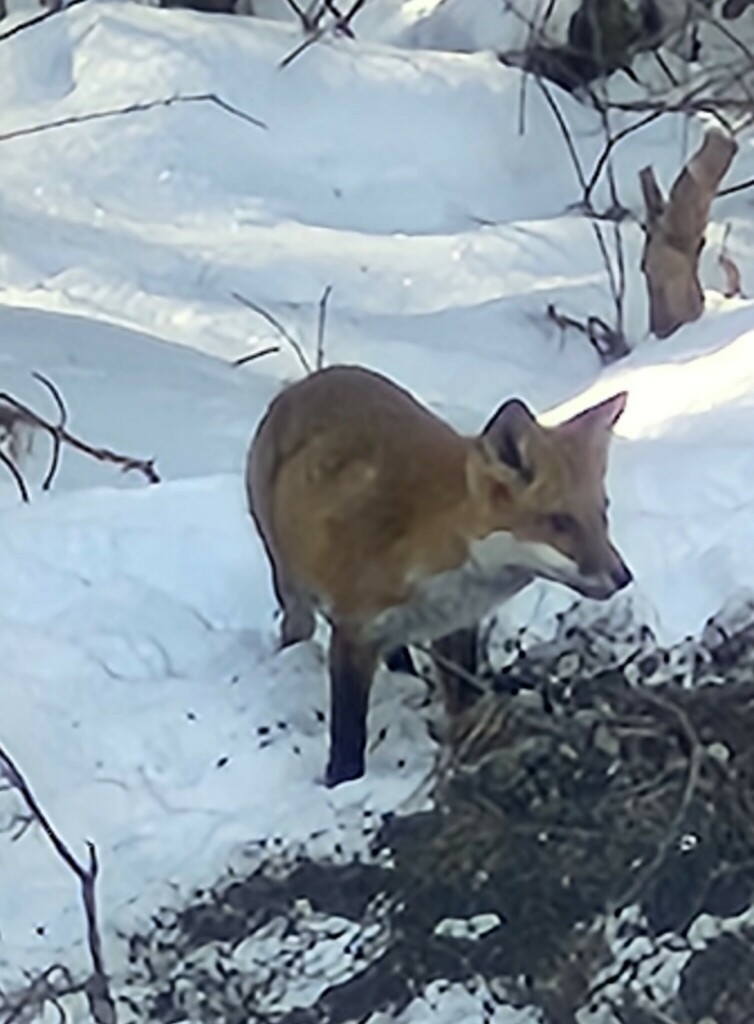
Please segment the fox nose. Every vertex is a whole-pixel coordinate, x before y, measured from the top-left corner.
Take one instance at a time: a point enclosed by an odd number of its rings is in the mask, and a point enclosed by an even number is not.
[[[631,571],[625,563],[619,560],[615,567],[611,570],[610,575],[618,590],[622,589],[630,584],[633,579],[633,575]]]

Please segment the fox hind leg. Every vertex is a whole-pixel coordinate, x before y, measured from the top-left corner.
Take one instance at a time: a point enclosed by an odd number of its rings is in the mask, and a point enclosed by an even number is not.
[[[291,583],[275,562],[271,560],[272,566],[273,587],[282,615],[280,630],[280,645],[281,649],[311,638],[314,632],[316,623],[313,602],[292,583]]]

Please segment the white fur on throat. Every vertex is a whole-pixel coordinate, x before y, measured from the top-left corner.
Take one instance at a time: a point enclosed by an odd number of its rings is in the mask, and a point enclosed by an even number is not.
[[[434,640],[452,631],[474,625],[497,605],[513,596],[538,576],[568,583],[579,579],[578,568],[573,561],[547,544],[517,540],[510,532],[496,532],[481,540],[472,542],[469,557],[460,567],[415,581],[411,598],[403,604],[388,608],[375,619],[369,631],[372,638],[385,650],[406,643]]]

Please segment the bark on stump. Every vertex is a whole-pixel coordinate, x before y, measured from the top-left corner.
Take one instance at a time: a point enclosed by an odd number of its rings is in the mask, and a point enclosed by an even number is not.
[[[710,128],[700,148],[691,158],[675,180],[666,201],[655,178],[653,169],[649,166],[640,171],[640,180],[646,211],[646,238],[641,267],[646,278],[649,298],[651,332],[661,338],[668,337],[684,324],[699,318],[704,310],[704,297],[698,276],[698,262],[704,243],[711,202],[737,151],[737,144],[731,136],[719,128]]]

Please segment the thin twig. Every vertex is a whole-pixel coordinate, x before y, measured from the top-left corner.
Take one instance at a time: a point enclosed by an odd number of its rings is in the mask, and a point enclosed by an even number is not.
[[[430,657],[442,668],[454,675],[461,681],[469,685],[479,693],[484,694],[490,692],[490,686],[481,678],[468,671],[458,664],[439,652],[434,646],[420,643],[412,643],[413,647]]]
[[[630,135],[653,122],[667,112],[663,109],[656,109],[643,118],[609,135],[589,178],[586,182],[582,201],[586,207],[591,206],[591,197],[604,168],[617,144]],[[601,107],[599,112],[605,117],[606,109]]]
[[[540,0],[535,16],[528,20],[527,40],[525,46],[525,52],[530,53],[537,40],[542,34],[542,30],[551,15],[554,8],[555,0],[549,0],[548,6],[543,17],[541,24],[537,24],[537,17],[541,4]],[[529,80],[528,67],[523,66],[520,81],[518,117],[518,132],[520,136],[525,134],[527,86]]]
[[[67,1018],[58,1001],[61,997],[81,992],[84,985],[74,982],[70,971],[64,964],[54,963],[32,979],[22,991],[3,998],[1,1008],[4,1014],[1,1019],[4,1024],[13,1024],[17,1021],[28,1020],[30,1010],[43,1008],[47,1002],[53,1003],[58,1011],[61,1024],[66,1024]],[[54,983],[51,976],[59,972],[63,982]]]
[[[307,32],[311,31],[314,26],[314,24],[305,9],[304,9],[298,5],[297,0],[285,0],[287,5],[296,15],[299,19],[303,29]]]
[[[62,446],[60,431],[66,428],[68,417],[67,410],[59,390],[47,377],[35,371],[31,375],[42,384],[50,393],[58,409],[59,418],[55,433],[51,435],[52,439],[52,450],[49,467],[42,484],[42,491],[45,492],[50,490],[59,466]]]
[[[0,42],[10,38],[27,29],[31,28],[48,19],[83,3],[86,0],[69,0],[68,4],[50,8],[24,22],[16,25],[12,28],[0,35]]]
[[[608,278],[610,291],[616,311],[616,329],[609,329],[615,343],[615,355],[627,354],[628,348],[622,328],[623,310],[623,291],[624,281],[621,276],[622,249],[618,253],[618,278],[600,226],[594,220],[590,221]],[[570,130],[561,110],[541,77],[537,76],[537,83],[557,122],[569,153],[575,172],[582,189],[582,195],[587,193],[587,183],[583,168]],[[590,317],[588,322],[592,325],[604,323],[595,317]],[[607,129],[609,135],[609,124]]]
[[[332,24],[328,25],[322,23],[322,16],[327,9],[333,10],[333,5],[325,1],[314,19],[308,19],[303,23],[308,36],[280,61],[279,67],[283,69],[289,66],[301,55],[328,33],[345,35],[352,39],[356,37],[351,27],[351,22],[364,6],[367,0],[355,0],[347,12],[341,17],[334,20]]]
[[[96,849],[93,843],[87,841],[88,865],[84,866],[75,856],[53,826],[22,773],[6,750],[0,745],[0,771],[13,789],[17,791],[30,813],[39,824],[57,855],[79,880],[86,919],[87,942],[92,964],[92,974],[86,988],[91,1013],[96,1024],[115,1024],[117,1017],[115,1006],[110,990],[102,949],[101,937],[97,918],[96,895],[96,883],[99,871]]]
[[[245,306],[264,318],[270,325],[276,329],[281,336],[290,346],[307,374],[312,373],[312,367],[301,345],[275,316],[265,309],[239,293],[232,291],[232,297]]]
[[[344,27],[349,27],[352,21],[365,5],[366,0],[354,0],[354,1],[342,20],[335,27],[342,31]]]
[[[0,142],[36,135],[48,131],[76,124],[80,124],[148,111],[161,107],[169,107],[180,104],[207,103],[214,105],[226,112],[258,128],[267,129],[267,124],[234,106],[215,94],[210,92],[176,96],[134,103],[123,107],[91,112],[80,115],[74,115],[0,134]]]
[[[536,75],[536,82],[557,122],[569,152],[573,166],[582,189],[582,193],[586,193],[587,185],[585,174],[568,125],[560,109],[540,75]]]
[[[729,195],[737,193],[748,189],[754,186],[754,178],[750,178],[731,186],[727,187],[718,191],[713,199],[719,199]]]
[[[28,504],[30,501],[30,496],[28,488],[21,472],[12,459],[4,452],[0,449],[0,461],[8,470],[12,476],[17,486],[22,501]]]
[[[615,331],[619,337],[624,337],[624,303],[626,284],[626,275],[625,260],[620,222],[616,217],[613,221],[614,252],[616,257],[617,275],[613,296],[616,312],[616,320]],[[609,191],[611,209],[617,211],[623,208],[620,200],[612,158],[608,158],[606,165],[606,173]],[[613,137],[608,108],[604,108],[601,113],[604,132],[607,140],[607,146],[612,150],[612,141]]]
[[[327,29],[320,27],[300,43],[280,61],[279,66],[281,70],[288,67],[300,56],[307,50],[321,39]]]
[[[319,305],[318,325],[317,338],[316,361],[315,365],[317,370],[323,369],[324,364],[325,342],[325,328],[327,312],[327,304],[333,289],[331,284],[324,289]]]
[[[588,317],[586,321],[581,321],[559,311],[553,303],[549,303],[546,308],[546,316],[556,324],[563,332],[569,327],[577,330],[587,338],[604,363],[608,364],[625,355],[630,351],[622,333],[619,333],[601,318],[593,315]]]
[[[241,366],[270,354],[278,353],[280,350],[280,346],[269,346],[245,356],[239,358],[233,361],[233,366]]]

